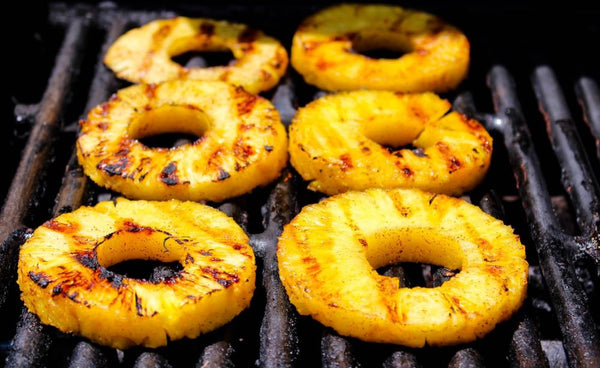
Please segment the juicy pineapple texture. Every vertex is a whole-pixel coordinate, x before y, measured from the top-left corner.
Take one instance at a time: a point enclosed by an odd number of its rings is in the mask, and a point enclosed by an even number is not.
[[[226,83],[189,80],[176,80],[157,84],[138,84],[121,89],[108,101],[92,109],[85,120],[80,120],[80,132],[76,144],[78,159],[85,173],[97,184],[120,193],[131,199],[162,200],[169,199],[218,201],[248,193],[258,186],[264,186],[276,179],[287,164],[287,133],[274,106],[266,99]],[[170,148],[150,147],[141,142],[142,138],[165,133],[183,133],[198,137],[194,142]]]
[[[434,15],[393,5],[375,4],[341,4],[328,7],[306,18],[298,27],[293,37],[291,49],[291,65],[304,77],[305,81],[327,91],[339,91],[365,89],[388,90],[403,92],[422,92],[426,91],[445,92],[458,86],[467,75],[470,61],[470,43],[463,32]],[[368,57],[360,52],[381,49],[402,53],[398,58],[389,59]]]
[[[288,65],[288,53],[279,41],[243,24],[202,18],[175,17],[171,19],[158,19],[127,32],[117,39],[109,48],[104,58],[105,64],[115,72],[117,76],[135,83],[156,83],[176,79],[218,80],[225,81],[244,88],[251,93],[258,93],[273,88],[284,74]],[[176,62],[171,58],[191,51],[214,52],[230,51],[236,60],[228,65],[203,67],[186,67]]]
[[[284,229],[278,243],[277,253],[280,277],[292,303],[300,314],[310,316],[341,334],[372,342],[399,344],[412,347],[452,345],[472,341],[489,333],[497,324],[510,318],[521,306],[526,296],[528,266],[524,247],[511,228],[468,202],[457,198],[410,189],[370,189],[362,192],[348,192],[325,199],[319,203],[306,206]],[[380,275],[375,269],[399,262],[416,262],[440,265],[459,272],[439,287],[399,287],[399,279]]]
[[[255,258],[245,233],[232,219],[214,208],[201,204],[174,200],[158,202],[146,201],[130,201],[120,197],[116,202],[101,202],[93,207],[81,207],[73,212],[60,215],[37,228],[21,248],[18,267],[18,283],[22,292],[21,298],[28,309],[39,317],[42,323],[54,326],[64,332],[81,335],[99,344],[121,349],[139,345],[149,347],[163,346],[168,342],[186,337],[191,338],[215,329],[228,322],[249,306],[255,287]],[[134,259],[181,263],[182,269],[174,276],[158,281],[130,278],[112,272],[108,267],[117,263]]]
[[[451,106],[448,101],[431,92],[403,94],[386,91],[350,91],[326,95],[299,109],[289,128],[289,146],[290,162],[302,177],[309,182],[309,189],[331,195],[350,190],[359,190],[375,187],[388,188],[399,187],[403,188],[414,187],[428,191],[454,195],[459,195],[473,188],[483,180],[490,165],[493,142],[491,137],[480,123],[456,112],[448,112]]]

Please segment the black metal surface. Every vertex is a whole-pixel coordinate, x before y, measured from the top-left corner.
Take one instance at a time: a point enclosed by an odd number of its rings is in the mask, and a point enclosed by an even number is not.
[[[494,157],[488,178],[465,198],[516,228],[526,245],[530,269],[529,296],[520,312],[478,342],[455,347],[414,349],[366,343],[342,336],[295,312],[278,278],[275,252],[277,236],[302,206],[319,200],[322,196],[309,192],[291,167],[273,186],[215,206],[234,218],[249,233],[259,268],[256,293],[250,308],[224,328],[191,341],[172,342],[167,348],[114,351],[41,325],[35,316],[22,309],[14,279],[18,248],[31,229],[52,216],[114,196],[89,182],[77,164],[73,145],[78,119],[125,84],[103,65],[102,57],[110,44],[127,29],[153,19],[177,14],[209,16],[252,24],[279,38],[288,47],[297,22],[325,4],[316,2],[266,3],[194,4],[170,9],[157,2],[129,2],[128,7],[109,2],[98,5],[83,2],[49,3],[35,19],[47,25],[35,24],[51,64],[47,78],[36,78],[39,101],[18,87],[10,111],[15,142],[6,142],[18,152],[0,220],[0,310],[3,314],[0,353],[7,367],[187,367],[307,367],[439,367],[543,367],[552,366],[597,367],[600,360],[598,255],[599,233],[598,172],[600,156],[600,106],[598,58],[590,47],[600,34],[599,13],[575,2],[571,9],[539,8],[528,2],[506,2],[501,9],[489,4],[407,2],[404,6],[433,11],[464,29],[472,43],[472,66],[468,78],[459,89],[444,96],[453,100],[455,108],[479,118],[494,135]],[[304,83],[291,68],[278,87],[264,95],[272,100],[287,125],[298,108],[323,93]],[[451,277],[451,271],[428,265],[405,264],[380,271],[399,278],[404,285],[435,287]],[[30,50],[25,56],[37,55]]]

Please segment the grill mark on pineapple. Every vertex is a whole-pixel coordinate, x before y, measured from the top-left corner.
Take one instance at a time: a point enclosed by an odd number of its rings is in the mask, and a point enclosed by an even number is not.
[[[141,298],[139,297],[137,293],[134,294],[135,300],[135,302],[136,312],[138,316],[144,316],[142,302]]]
[[[315,274],[319,272],[320,272],[321,268],[320,265],[315,257],[309,256],[310,257],[306,257],[302,258],[302,262],[306,264],[306,268],[311,274]]]
[[[242,166],[242,168],[247,166],[249,163],[247,162],[248,158],[254,154],[254,150],[252,146],[248,144],[245,144],[242,138],[239,138],[235,141],[232,149],[235,157],[241,160],[245,165]]]
[[[28,277],[37,285],[43,289],[45,289],[52,281],[48,275],[46,273],[42,272],[35,272],[31,271],[28,273]]]
[[[93,250],[85,250],[81,251],[77,251],[72,253],[73,258],[79,263],[85,267],[95,270],[99,268],[100,266],[97,259],[97,253]]]
[[[77,233],[80,229],[80,228],[79,224],[75,223],[63,223],[59,222],[54,219],[47,221],[42,225],[45,227],[52,230],[65,234],[70,234]]]
[[[216,181],[222,181],[227,179],[231,176],[230,175],[228,172],[221,168],[219,168],[219,172]]]
[[[225,288],[227,288],[234,284],[239,282],[240,280],[238,275],[224,271],[219,270],[213,267],[206,266],[201,268],[202,272],[209,275],[218,283]]]
[[[176,173],[177,169],[176,162],[171,162],[160,172],[159,177],[161,181],[169,186],[180,184],[180,180]]]
[[[121,176],[126,177],[127,169],[131,166],[132,162],[129,156],[127,156],[130,150],[121,150],[112,157],[105,158],[97,164],[97,168],[101,171],[104,172],[110,176]],[[117,157],[115,161],[114,157]]]
[[[156,94],[157,84],[152,83],[150,84],[146,84],[144,87],[144,94],[145,94],[147,98],[151,100],[156,98]],[[150,106],[146,106],[144,110],[148,111],[152,109]]]
[[[258,96],[253,95],[249,94],[241,87],[237,87],[235,90],[235,95],[237,111],[238,116],[248,115],[254,108],[258,100]]]
[[[154,53],[161,48],[164,41],[168,37],[171,32],[171,24],[164,24],[157,29],[152,35],[151,45],[148,52],[144,57],[139,67],[139,74],[144,75],[147,73],[153,63],[154,59]]]
[[[351,156],[349,153],[345,153],[339,156],[339,160],[341,161],[340,167],[343,172],[345,172],[353,168],[353,165]]]
[[[260,31],[254,28],[250,27],[246,27],[238,36],[238,41],[242,43],[251,43],[256,41],[260,35]]]
[[[215,31],[215,25],[211,23],[206,22],[202,22],[200,25],[199,30],[200,35],[206,36],[207,37],[211,37],[214,35]]]

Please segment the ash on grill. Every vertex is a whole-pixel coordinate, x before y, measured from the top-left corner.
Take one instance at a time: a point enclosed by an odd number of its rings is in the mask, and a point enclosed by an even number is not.
[[[0,222],[0,311],[3,315],[0,336],[0,352],[7,367],[105,367],[112,366],[131,367],[302,367],[317,364],[326,367],[409,367],[446,366],[597,367],[600,361],[599,250],[600,205],[597,173],[600,166],[600,93],[595,59],[585,51],[589,41],[599,37],[598,14],[575,8],[577,23],[563,23],[571,32],[539,26],[551,24],[563,14],[550,12],[543,15],[509,2],[507,14],[501,15],[480,5],[452,11],[442,6],[428,10],[464,28],[472,43],[472,68],[468,79],[451,98],[455,108],[482,121],[495,137],[494,157],[489,175],[481,186],[464,198],[516,228],[526,246],[530,264],[529,295],[519,314],[476,343],[454,347],[413,349],[358,341],[340,336],[308,318],[296,314],[278,279],[275,252],[277,236],[303,205],[320,200],[321,196],[305,190],[305,184],[290,167],[275,184],[216,206],[233,217],[250,234],[259,267],[257,290],[250,308],[225,327],[194,340],[177,341],[164,348],[118,351],[98,346],[43,325],[22,307],[15,282],[18,250],[34,228],[53,215],[115,196],[87,180],[77,163],[73,149],[78,119],[125,84],[104,67],[101,60],[108,46],[126,30],[154,19],[177,14],[225,19],[254,25],[288,45],[295,28],[302,18],[322,7],[322,3],[211,6],[197,5],[170,11],[124,8],[108,2],[100,5],[52,3],[48,6],[43,48],[50,64],[48,78],[40,78],[44,90],[37,102],[14,101],[7,144],[17,159],[5,166],[12,175],[9,186],[2,191],[6,195]],[[291,70],[275,90],[265,94],[277,106],[286,125],[299,107],[321,94]],[[378,271],[396,277],[403,285],[436,287],[452,276],[452,271],[425,264],[399,264]],[[542,18],[522,33],[520,27],[536,15]],[[559,52],[555,43],[562,39],[569,42]],[[191,58],[190,63],[206,62],[200,56]],[[542,57],[564,53],[562,59]],[[523,43],[506,45],[507,40]]]

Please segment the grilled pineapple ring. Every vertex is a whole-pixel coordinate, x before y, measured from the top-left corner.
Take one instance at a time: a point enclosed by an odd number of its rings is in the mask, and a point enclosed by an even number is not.
[[[243,24],[200,18],[175,17],[171,19],[159,19],[127,32],[117,39],[108,49],[104,59],[105,64],[115,72],[117,76],[135,83],[157,83],[168,80],[179,79],[221,80],[243,87],[250,93],[257,93],[268,90],[275,86],[285,72],[288,64],[288,53],[280,42],[258,30],[250,28]],[[228,51],[232,52],[236,62],[223,66],[201,67],[185,67],[172,60],[172,57],[191,51]]]
[[[487,334],[499,323],[508,319],[522,304],[526,296],[527,268],[524,247],[511,228],[465,201],[458,198],[411,189],[376,189],[361,192],[355,191],[329,197],[319,203],[307,206],[285,227],[278,243],[277,253],[280,277],[292,303],[300,314],[310,316],[341,334],[372,342],[399,344],[412,347],[453,345],[472,341]],[[400,287],[397,278],[380,275],[375,269],[398,262],[417,262],[441,265],[460,272],[439,287]]]
[[[85,173],[97,184],[121,193],[131,199],[163,200],[168,199],[219,201],[249,192],[258,186],[266,185],[278,177],[282,168],[287,164],[287,134],[277,111],[267,99],[252,94],[224,82],[184,80],[176,80],[154,85],[138,84],[122,89],[108,101],[92,109],[86,119],[80,122],[80,134],[77,140],[77,155]],[[186,133],[200,137],[192,143],[171,148],[151,147],[143,144],[139,139],[164,133]]]
[[[354,90],[361,89],[391,90],[401,92],[416,92],[429,91],[444,92],[454,88],[467,76],[470,59],[470,43],[462,32],[434,15],[397,6],[378,4],[372,5],[342,4],[326,8],[306,18],[297,29],[293,37],[291,49],[291,64],[304,78],[306,82],[328,91]],[[404,53],[398,59],[371,58],[354,51],[367,51],[385,49]]]
[[[350,91],[327,95],[299,109],[289,129],[289,150],[291,163],[301,176],[309,182],[310,189],[332,195],[352,189],[359,190],[374,187],[414,187],[433,192],[458,195],[475,187],[485,176],[490,165],[492,149],[492,138],[480,123],[456,112],[448,112],[451,106],[449,102],[430,92],[414,94],[404,94],[387,91]]]
[[[18,283],[22,292],[21,297],[28,309],[37,315],[43,323],[57,327],[60,331],[82,335],[97,343],[122,349],[134,346],[158,347],[185,337],[192,338],[217,328],[231,320],[249,305],[255,288],[255,258],[245,233],[232,219],[214,208],[193,202],[169,201],[133,201],[120,198],[115,201],[101,202],[93,207],[82,207],[70,213],[63,214],[37,228],[21,248],[18,269]],[[115,273],[107,267],[131,259],[141,259],[180,263],[182,271],[158,281],[131,278]]]

